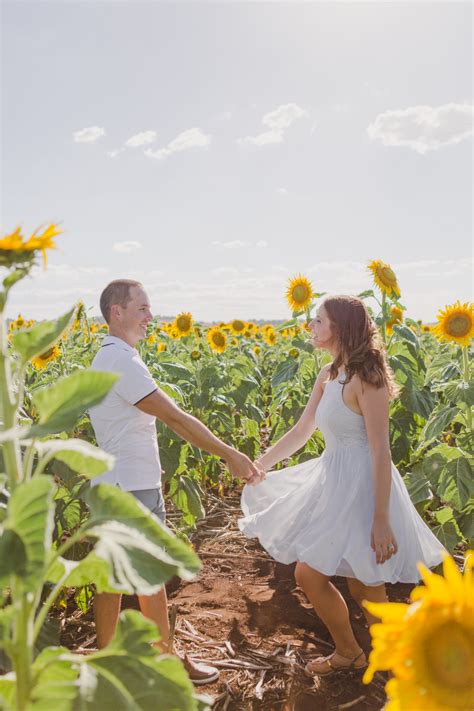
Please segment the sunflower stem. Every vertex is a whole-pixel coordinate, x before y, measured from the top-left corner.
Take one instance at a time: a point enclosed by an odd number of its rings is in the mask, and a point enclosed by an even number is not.
[[[18,404],[13,393],[11,367],[8,351],[8,343],[4,313],[7,297],[7,290],[1,294],[0,305],[0,431],[6,431],[14,428],[17,421],[17,412]],[[13,440],[5,441],[2,446],[4,463],[11,493],[13,492],[17,484],[22,478],[22,466],[20,449],[17,435]]]
[[[383,341],[386,346],[387,342],[386,323],[386,295],[384,291],[382,293],[382,305],[381,303],[382,309],[382,335]]]
[[[463,366],[463,379],[466,384],[468,384],[470,379],[469,361],[468,354],[468,346],[463,346],[462,350]],[[466,403],[467,413],[467,424],[469,432],[471,432],[473,427],[472,424],[472,409],[469,403]]]

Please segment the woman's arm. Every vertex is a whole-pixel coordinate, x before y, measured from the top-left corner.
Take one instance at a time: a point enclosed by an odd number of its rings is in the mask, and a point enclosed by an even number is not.
[[[259,464],[267,471],[280,461],[289,457],[306,443],[311,436],[315,429],[315,418],[316,410],[323,393],[323,384],[327,377],[329,366],[325,366],[321,370],[315,383],[310,397],[306,406],[301,416],[295,425],[257,460],[257,464]]]
[[[377,563],[383,563],[399,550],[396,541],[390,526],[389,515],[389,508],[391,484],[391,457],[389,439],[389,398],[386,388],[377,388],[367,383],[363,383],[357,377],[358,385],[357,397],[359,406],[364,418],[371,454],[373,469],[374,499],[374,516],[371,537],[372,548],[376,554]]]

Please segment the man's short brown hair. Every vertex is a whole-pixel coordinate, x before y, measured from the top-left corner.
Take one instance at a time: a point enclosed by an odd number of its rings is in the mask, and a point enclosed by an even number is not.
[[[118,279],[109,283],[103,291],[100,297],[100,307],[103,317],[108,325],[110,322],[111,305],[118,304],[124,308],[131,299],[130,292],[131,287],[142,287],[143,285],[138,281],[127,279]]]

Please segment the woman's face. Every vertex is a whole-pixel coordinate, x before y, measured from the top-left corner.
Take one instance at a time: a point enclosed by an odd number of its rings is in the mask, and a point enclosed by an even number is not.
[[[332,349],[336,341],[328,315],[323,305],[321,304],[314,319],[310,322],[309,326],[313,334],[311,341],[314,347],[328,350]]]

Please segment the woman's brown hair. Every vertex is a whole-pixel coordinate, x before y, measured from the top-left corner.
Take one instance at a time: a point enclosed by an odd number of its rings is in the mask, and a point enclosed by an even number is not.
[[[349,382],[356,373],[363,382],[369,383],[379,388],[386,387],[391,398],[399,394],[392,371],[387,362],[385,350],[377,327],[370,315],[363,301],[357,297],[347,296],[333,296],[325,299],[323,305],[339,343],[340,351],[330,367],[330,380],[337,379],[339,369],[344,366],[346,377],[345,383]]]

